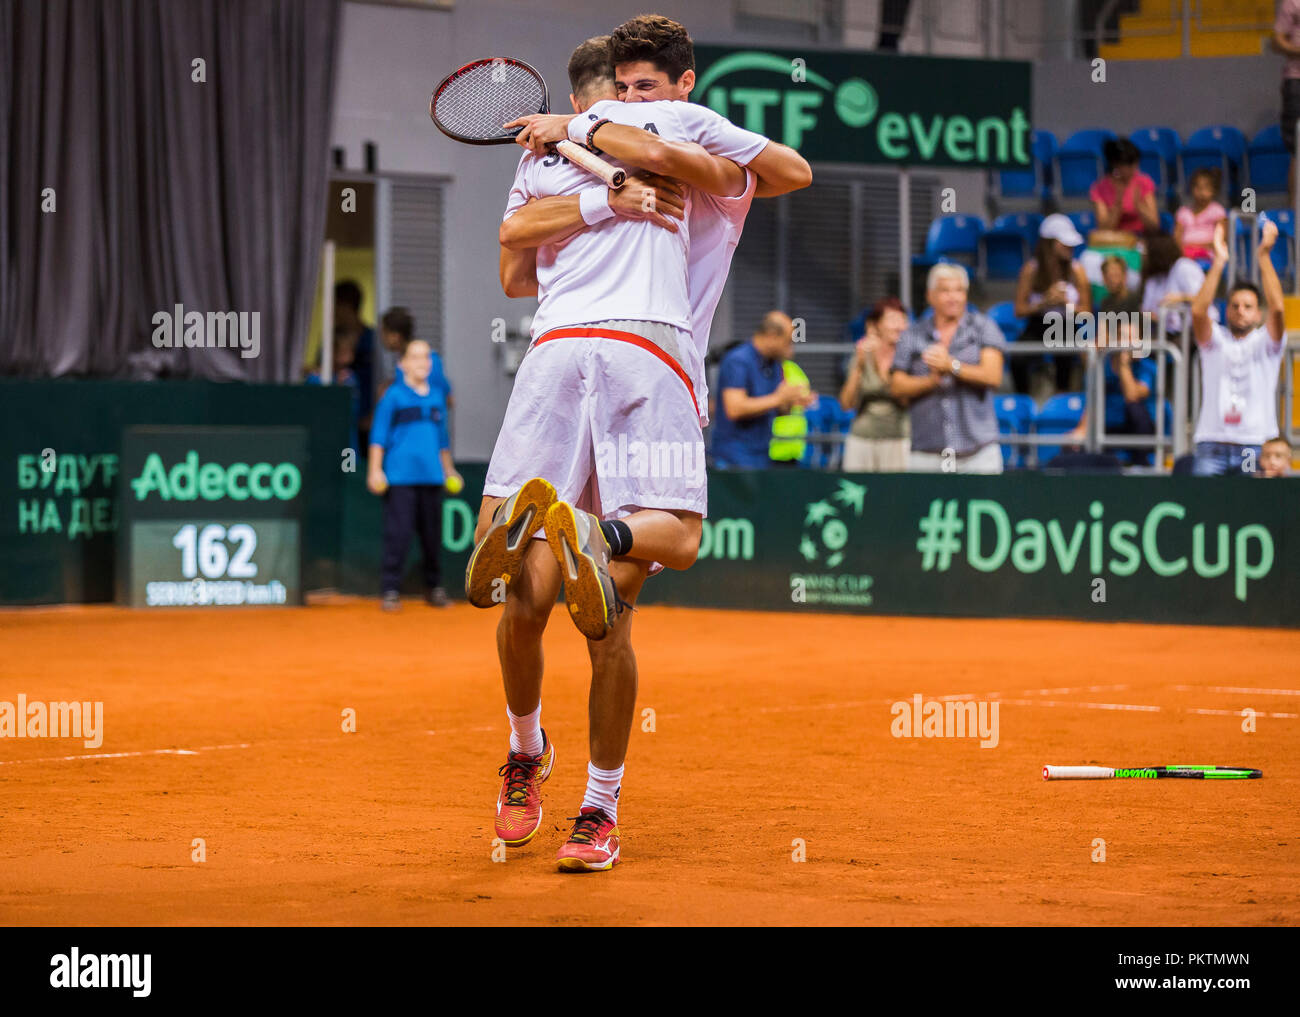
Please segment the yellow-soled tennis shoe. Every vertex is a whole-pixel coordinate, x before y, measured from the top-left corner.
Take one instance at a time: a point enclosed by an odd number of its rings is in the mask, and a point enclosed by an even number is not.
[[[592,640],[601,640],[607,635],[622,605],[609,572],[611,550],[594,515],[574,508],[566,502],[558,501],[550,507],[545,520],[546,538],[561,570],[566,602],[572,620],[582,634]]]
[[[548,511],[556,502],[556,492],[551,483],[542,478],[532,478],[498,506],[490,525],[470,556],[466,570],[465,585],[467,600],[476,607],[487,608],[503,602],[506,590],[518,573],[530,540],[542,526]]]

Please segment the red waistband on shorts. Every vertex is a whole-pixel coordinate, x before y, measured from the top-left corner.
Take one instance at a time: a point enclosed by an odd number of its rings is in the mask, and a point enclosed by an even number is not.
[[[554,329],[545,333],[537,339],[535,345],[559,338],[606,338],[630,343],[651,353],[669,367],[683,381],[698,417],[699,409],[691,380],[679,363],[671,356],[651,340],[635,333],[602,328],[576,327]]]

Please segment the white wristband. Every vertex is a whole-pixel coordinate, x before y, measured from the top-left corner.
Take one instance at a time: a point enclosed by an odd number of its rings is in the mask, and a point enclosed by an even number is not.
[[[604,186],[586,188],[581,192],[580,201],[580,209],[582,218],[587,225],[594,225],[615,215],[614,211],[608,204],[608,189]]]
[[[593,115],[578,114],[571,117],[567,126],[567,133],[569,140],[578,145],[585,146],[587,133],[594,121],[598,118]]]

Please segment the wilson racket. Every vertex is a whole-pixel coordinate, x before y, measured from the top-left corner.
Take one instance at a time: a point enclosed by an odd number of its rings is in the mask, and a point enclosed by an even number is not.
[[[1261,770],[1245,767],[1204,765],[1175,765],[1150,767],[1116,768],[1097,766],[1062,766],[1044,765],[1043,770],[1043,780],[1150,779],[1200,779],[1213,780],[1236,779],[1251,779],[1263,777]]]
[[[449,138],[463,143],[479,145],[512,144],[521,128],[505,129],[503,125],[524,116],[549,112],[549,94],[545,81],[535,69],[524,61],[511,58],[486,58],[471,62],[444,78],[431,96],[430,115],[437,128]],[[569,140],[562,140],[553,147],[567,160],[605,181],[608,186],[617,189],[625,183],[626,172]]]

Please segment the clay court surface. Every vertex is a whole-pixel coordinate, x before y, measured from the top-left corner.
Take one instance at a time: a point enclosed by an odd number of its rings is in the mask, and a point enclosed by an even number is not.
[[[849,617],[644,608],[636,616],[641,674],[638,709],[654,708],[655,732],[634,728],[620,809],[624,863],[608,874],[562,875],[552,865],[586,783],[586,647],[561,610],[548,630],[543,722],[557,747],[557,769],[545,788],[543,829],[531,845],[492,861],[493,811],[508,734],[495,654],[496,613],[408,602],[400,615],[382,615],[374,601],[338,599],[301,609],[141,613],[108,606],[0,612],[0,700],[103,700],[106,735],[98,750],[69,739],[0,739],[0,925],[335,924],[792,924],[1297,925],[1300,917],[1300,635],[1293,631],[1042,622]],[[974,739],[893,738],[889,704],[916,694],[1000,699],[1000,744],[986,750]],[[1256,765],[1265,778],[1241,782],[1141,781],[1043,783],[1042,763],[1199,763]],[[1257,733],[1242,733],[1241,708],[1258,710]],[[356,710],[357,733],[341,731],[343,709]],[[207,862],[191,861],[193,838],[206,840]],[[796,837],[806,842],[807,862],[791,861]],[[1106,841],[1106,861],[1092,862],[1094,838]]]

